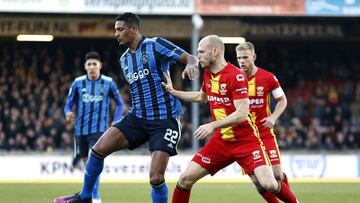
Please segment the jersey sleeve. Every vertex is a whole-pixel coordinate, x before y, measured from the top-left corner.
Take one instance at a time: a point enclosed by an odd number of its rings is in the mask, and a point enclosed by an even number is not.
[[[171,42],[163,38],[159,37],[155,39],[155,47],[156,51],[160,53],[162,56],[162,57],[167,59],[171,61],[172,62],[179,62],[179,61],[181,54],[185,52],[183,49],[177,46]]]
[[[71,87],[67,96],[66,103],[64,107],[64,111],[65,115],[69,112],[73,111],[72,110],[73,105],[77,100],[78,96],[78,92],[76,91],[77,87],[77,83],[78,82],[74,81],[71,86]]]
[[[123,109],[124,107],[124,103],[117,87],[114,81],[112,80],[110,84],[110,94],[114,99],[115,101],[117,106],[115,112],[113,121],[115,122],[119,121],[122,116]]]
[[[119,62],[119,64],[121,68],[122,77],[128,82],[129,82],[128,79],[128,77],[126,77],[126,72],[128,71],[128,67],[126,65],[126,59],[125,61],[126,55],[124,54],[120,57]]]
[[[269,82],[269,89],[271,92],[274,98],[278,98],[284,95],[284,91],[283,91],[279,82],[275,75],[271,74],[270,75],[268,80]]]
[[[272,91],[278,88],[279,86],[280,88],[280,82],[279,84],[278,80],[275,75],[271,74],[270,74],[268,79],[269,83],[269,87],[270,91]]]
[[[248,98],[248,81],[246,76],[242,73],[239,73],[235,75],[231,75],[230,80],[231,86],[230,84],[233,100],[242,99]]]

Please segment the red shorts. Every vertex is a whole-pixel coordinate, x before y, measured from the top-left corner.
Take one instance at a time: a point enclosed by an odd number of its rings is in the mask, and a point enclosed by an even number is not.
[[[277,144],[276,137],[272,130],[266,129],[268,130],[261,130],[259,133],[267,154],[269,158],[272,165],[281,164],[280,155],[279,149]]]
[[[226,142],[215,137],[212,137],[206,145],[194,156],[192,160],[208,171],[212,175],[216,174],[220,170],[231,164],[236,161],[243,169],[246,174],[252,174],[255,168],[259,166],[265,165],[269,165],[270,163],[260,142],[243,143],[239,142]]]

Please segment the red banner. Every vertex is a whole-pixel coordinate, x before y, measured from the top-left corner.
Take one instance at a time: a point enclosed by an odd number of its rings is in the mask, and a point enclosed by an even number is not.
[[[291,15],[304,15],[304,0],[195,0],[195,9],[196,13],[204,15]]]

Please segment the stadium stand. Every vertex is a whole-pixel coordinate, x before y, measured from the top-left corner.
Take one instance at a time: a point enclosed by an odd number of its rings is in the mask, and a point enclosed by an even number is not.
[[[343,46],[339,43],[329,45],[325,42],[317,42],[310,51],[308,45],[301,45],[293,44],[288,47],[269,42],[265,45],[258,46],[258,65],[267,68],[276,74],[285,89],[289,101],[288,108],[279,120],[275,130],[280,148],[284,150],[335,150],[360,149],[360,75],[355,73],[360,73],[360,55],[348,46]],[[67,92],[73,78],[83,73],[83,53],[90,50],[96,50],[102,54],[104,67],[102,72],[115,77],[125,102],[129,103],[127,85],[119,74],[117,59],[122,51],[112,40],[105,40],[96,42],[82,39],[70,41],[53,43],[49,45],[29,43],[20,44],[6,43],[0,51],[0,150],[9,151],[47,151],[60,150],[71,151],[73,138],[71,126],[65,124],[63,108]],[[185,150],[191,148],[192,137],[191,132],[191,104],[183,103],[185,111],[183,122],[183,133],[179,148]],[[206,104],[200,108],[200,124],[211,119]],[[175,79],[175,84],[189,90],[191,86],[189,81],[180,82]],[[233,49],[227,49],[227,58],[236,65]],[[322,53],[321,57],[317,57],[318,52]],[[289,51],[291,46],[297,46]]]

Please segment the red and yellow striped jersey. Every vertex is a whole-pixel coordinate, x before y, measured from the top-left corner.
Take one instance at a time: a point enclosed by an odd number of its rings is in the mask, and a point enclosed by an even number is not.
[[[270,99],[271,95],[270,95],[272,91],[280,87],[280,85],[276,77],[271,73],[259,67],[254,76],[250,77],[248,80],[249,89],[250,109],[250,113],[258,128],[260,130],[258,131],[265,130],[263,124],[260,122],[262,119],[271,115],[270,104]]]
[[[212,74],[208,69],[205,69],[203,79],[203,83],[201,88],[203,92],[207,93],[207,98],[212,116],[213,120],[221,120],[223,119],[235,111],[234,100],[248,98],[248,82],[246,77],[243,72],[232,64],[228,63],[226,67],[216,74]],[[258,142],[258,133],[254,123],[249,114],[248,120],[230,127],[217,129],[214,132],[214,136],[215,136],[225,141]]]

